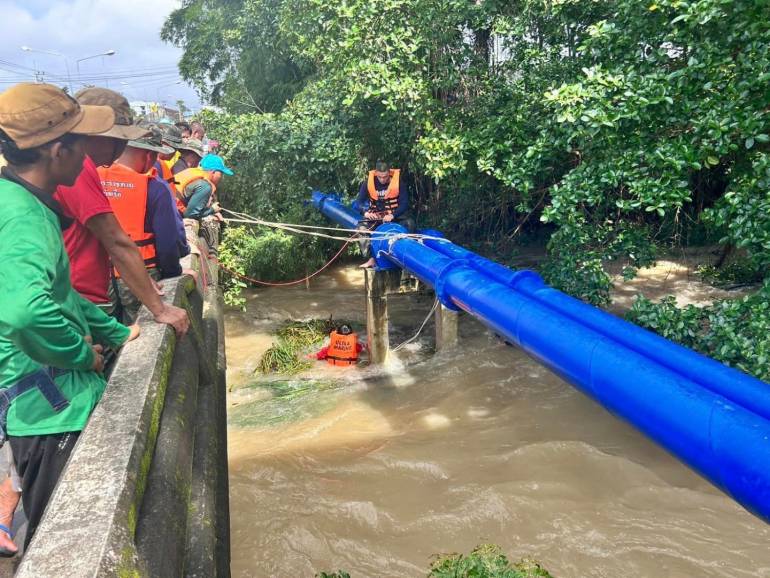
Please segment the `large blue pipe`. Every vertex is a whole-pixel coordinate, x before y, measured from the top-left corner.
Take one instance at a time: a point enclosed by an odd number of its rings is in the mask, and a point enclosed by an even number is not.
[[[441,237],[441,233],[431,230],[422,232],[429,236],[424,242],[429,247],[453,259],[463,260],[481,273],[557,311],[688,378],[764,417],[770,420],[770,385],[687,348],[672,342],[656,334],[595,307],[589,305],[549,286],[535,272],[523,270],[514,271],[455,244],[444,240],[433,240],[429,237]]]
[[[379,257],[411,272],[434,288],[443,304],[466,311],[596,399],[610,411],[628,421],[702,474],[748,509],[770,521],[770,422],[765,415],[729,396],[718,393],[719,386],[705,386],[691,374],[676,369],[662,356],[652,357],[634,346],[633,340],[620,338],[593,322],[583,323],[583,317],[558,309],[565,304],[556,299],[556,305],[542,298],[536,285],[520,290],[510,279],[514,272],[499,276],[483,273],[469,256],[446,255],[425,243],[409,239],[382,239],[373,241],[373,249]],[[327,199],[322,210],[328,216],[345,214],[348,222],[357,215],[344,207],[331,209]],[[404,232],[398,225],[388,224],[378,230],[390,233]],[[743,387],[744,375],[728,368],[724,369],[735,374],[735,387]],[[675,355],[681,347],[669,350]]]

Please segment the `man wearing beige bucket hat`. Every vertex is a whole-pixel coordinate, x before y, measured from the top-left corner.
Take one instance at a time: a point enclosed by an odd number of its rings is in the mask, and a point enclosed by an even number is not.
[[[108,107],[82,105],[54,85],[24,83],[14,86],[0,94],[0,146],[8,165],[1,170],[0,191],[4,209],[0,214],[0,245],[4,248],[0,265],[0,419],[0,441],[9,441],[21,480],[25,513],[29,521],[25,544],[31,540],[73,447],[105,388],[102,346],[118,347],[138,334],[138,328],[128,329],[73,290],[69,275],[69,264],[60,231],[71,224],[52,195],[58,185],[72,185],[81,171],[85,156],[84,136],[107,132],[114,124],[114,112]]]
[[[64,233],[65,246],[70,257],[72,284],[79,293],[111,313],[115,313],[109,290],[111,282],[111,263],[130,290],[150,311],[157,322],[171,325],[181,337],[189,328],[189,320],[185,310],[163,302],[155,284],[148,274],[136,244],[121,226],[103,189],[97,167],[108,167],[123,154],[128,141],[146,136],[150,130],[135,125],[129,103],[121,94],[105,88],[91,87],[78,92],[75,96],[81,105],[107,105],[115,112],[115,124],[107,132],[86,137],[85,144],[87,154],[83,170],[73,187],[58,187],[55,197],[74,222]]]

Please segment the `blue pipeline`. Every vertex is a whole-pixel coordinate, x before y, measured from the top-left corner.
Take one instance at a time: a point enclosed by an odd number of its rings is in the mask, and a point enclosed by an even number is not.
[[[715,386],[709,387],[662,361],[666,356],[652,357],[634,345],[633,340],[618,338],[608,329],[594,323],[584,323],[585,312],[569,314],[557,308],[566,305],[559,300],[547,301],[536,284],[513,287],[509,277],[515,273],[508,270],[508,277],[496,277],[478,270],[479,263],[456,254],[448,256],[425,243],[406,238],[373,240],[373,249],[389,262],[408,270],[434,288],[439,299],[449,307],[466,311],[595,399],[614,414],[628,421],[714,483],[749,510],[770,521],[770,422],[765,415],[736,401],[736,395],[721,395]],[[725,367],[733,376],[733,388],[768,386],[734,370]],[[404,232],[400,226],[389,224],[377,230],[392,233]],[[331,210],[327,199],[324,214],[340,215],[344,208]],[[661,338],[676,354],[681,348]],[[535,279],[529,271],[519,279]],[[351,210],[347,217],[359,218]],[[579,302],[587,310],[595,309]],[[702,381],[709,376],[697,375]]]
[[[770,385],[687,348],[672,342],[654,333],[567,295],[547,285],[537,273],[525,270],[514,271],[448,241],[427,239],[423,242],[431,248],[453,259],[462,260],[486,276],[497,281],[606,336],[652,360],[719,394],[765,418],[770,420]],[[441,233],[431,230],[422,232],[431,237],[440,237]]]
[[[325,194],[318,191],[313,191],[311,197],[311,203],[327,218],[348,229],[356,229],[362,217],[352,209],[347,207],[342,204],[341,199],[338,195]]]

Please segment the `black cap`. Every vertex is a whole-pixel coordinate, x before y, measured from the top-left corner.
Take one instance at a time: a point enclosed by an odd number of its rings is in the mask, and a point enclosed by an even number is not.
[[[350,326],[346,324],[345,324],[338,326],[337,333],[338,333],[342,335],[348,335],[352,333],[352,330]]]

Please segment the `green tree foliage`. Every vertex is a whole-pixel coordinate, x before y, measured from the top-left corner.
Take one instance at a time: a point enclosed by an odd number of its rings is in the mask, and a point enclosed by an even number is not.
[[[206,118],[233,163],[246,163],[231,200],[260,213],[299,217],[298,207],[312,188],[351,192],[378,156],[400,165],[413,189],[413,208],[421,224],[440,228],[456,241],[478,245],[499,259],[526,233],[546,234],[550,239],[544,272],[549,282],[595,304],[607,303],[611,286],[607,262],[621,262],[626,278],[653,262],[660,248],[685,241],[694,229],[745,249],[756,266],[767,271],[770,257],[770,0],[346,0],[185,0],[164,26],[163,36],[185,48],[181,72],[228,109],[224,116]],[[237,103],[259,101],[259,110]]]
[[[164,40],[186,48],[179,65],[182,76],[198,88],[199,92],[214,104],[225,106],[230,110],[242,112],[248,111],[271,112],[280,110],[304,85],[309,69],[291,55],[289,48],[278,34],[276,16],[282,4],[281,0],[183,0],[181,7],[172,12],[162,28],[161,36]]]

